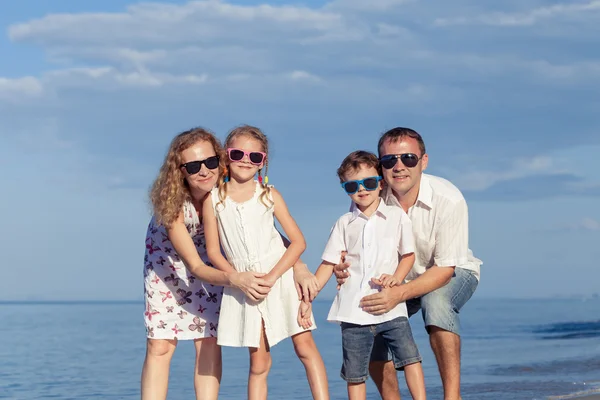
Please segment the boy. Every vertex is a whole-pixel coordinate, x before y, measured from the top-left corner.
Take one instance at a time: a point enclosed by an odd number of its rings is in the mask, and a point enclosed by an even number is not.
[[[406,306],[403,302],[383,315],[374,316],[363,311],[359,305],[361,298],[378,291],[380,287],[372,282],[372,278],[379,278],[384,286],[400,285],[414,264],[414,241],[410,219],[402,209],[388,206],[379,197],[382,188],[378,157],[369,152],[357,150],[346,157],[337,172],[342,186],[353,202],[351,211],[339,218],[332,230],[322,257],[322,262],[315,274],[321,288],[325,286],[340,258],[342,251],[347,252],[346,260],[350,265],[350,276],[340,288],[328,315],[328,321],[341,323],[343,353],[342,378],[347,381],[349,400],[366,400],[366,383],[370,356],[375,336],[380,335],[385,341],[392,354],[396,369],[403,369],[408,387],[414,400],[425,400],[425,388],[420,356],[411,332]],[[300,307],[298,321],[301,326],[310,326],[310,304],[302,303]]]

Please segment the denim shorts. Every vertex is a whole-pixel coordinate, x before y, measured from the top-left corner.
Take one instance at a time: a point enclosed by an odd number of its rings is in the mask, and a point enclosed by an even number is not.
[[[429,331],[429,326],[435,326],[459,335],[460,327],[459,312],[471,297],[475,291],[478,285],[478,280],[472,271],[461,268],[455,268],[455,273],[448,284],[421,297],[408,300],[406,303],[409,317],[421,310],[426,329]],[[371,361],[385,361],[390,360],[390,354],[384,341],[376,338],[371,357]]]
[[[341,370],[341,377],[348,382],[355,383],[361,383],[367,380],[369,373],[369,365],[370,357],[376,337],[381,339],[385,346],[390,349],[395,368],[400,369],[407,365],[419,362],[422,360],[412,334],[407,317],[399,317],[392,320],[378,324],[370,325],[358,325],[344,322],[341,324],[343,353],[343,364]]]

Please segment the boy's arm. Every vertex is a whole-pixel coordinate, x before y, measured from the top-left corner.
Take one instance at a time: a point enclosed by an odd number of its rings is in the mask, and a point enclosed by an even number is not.
[[[336,264],[323,260],[316,272],[315,276],[318,282],[320,288],[324,288],[333,273],[333,269]]]
[[[395,279],[400,283],[402,283],[412,268],[414,264],[415,258],[415,253],[409,253],[407,254],[403,254],[394,274]]]

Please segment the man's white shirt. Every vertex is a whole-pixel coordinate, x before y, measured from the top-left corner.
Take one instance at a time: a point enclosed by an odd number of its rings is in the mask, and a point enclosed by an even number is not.
[[[347,251],[346,261],[350,264],[349,270],[350,276],[340,288],[329,312],[328,321],[335,322],[345,322],[362,325],[376,324],[388,321],[401,316],[407,316],[407,311],[405,303],[401,303],[393,309],[386,313],[378,316],[369,314],[360,308],[359,303],[363,296],[379,292],[379,286],[371,284],[371,278],[378,278],[384,273],[393,275],[397,268],[401,255],[414,252],[413,228],[409,217],[401,208],[387,205],[384,201],[380,201],[376,212],[370,217],[365,216],[357,207],[340,217],[332,229],[330,236],[322,256],[322,260],[335,264],[339,263],[341,251]]]
[[[408,210],[408,216],[412,223],[415,242],[415,264],[405,280],[412,280],[424,273],[427,269],[435,265],[441,267],[456,267],[473,271],[478,280],[482,261],[476,258],[468,247],[468,210],[466,202],[461,192],[450,182],[442,178],[426,174],[422,174],[417,202]],[[388,206],[394,206],[394,208],[402,208],[389,186],[382,191],[382,196]]]

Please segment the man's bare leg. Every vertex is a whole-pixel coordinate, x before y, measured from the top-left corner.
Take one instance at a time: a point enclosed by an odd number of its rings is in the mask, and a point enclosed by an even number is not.
[[[435,326],[429,326],[429,331],[430,343],[437,362],[444,390],[444,400],[461,400],[460,389],[460,336],[454,333],[447,331]]]

